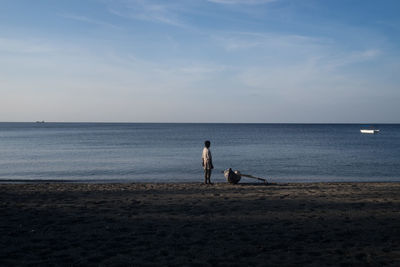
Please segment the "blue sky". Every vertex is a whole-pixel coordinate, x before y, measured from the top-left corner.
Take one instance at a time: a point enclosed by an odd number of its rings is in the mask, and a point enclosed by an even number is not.
[[[365,0],[187,0],[155,1],[135,0],[79,0],[61,1],[1,0],[0,12],[0,121],[37,121],[172,122],[299,122],[307,123],[366,122],[399,123],[400,100],[400,1],[394,0],[375,1]]]

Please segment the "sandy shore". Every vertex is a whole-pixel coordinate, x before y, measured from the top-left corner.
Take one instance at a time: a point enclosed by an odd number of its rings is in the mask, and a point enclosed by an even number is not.
[[[51,265],[66,266],[152,266],[156,265],[229,266],[400,266],[400,183],[334,183],[261,185],[241,184],[237,185],[219,184],[208,186],[197,184],[71,184],[47,183],[43,184],[0,184],[0,266],[22,265],[43,266]]]

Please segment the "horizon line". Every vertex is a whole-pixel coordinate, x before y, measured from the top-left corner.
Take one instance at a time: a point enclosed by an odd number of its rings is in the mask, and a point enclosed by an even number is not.
[[[152,121],[146,122],[140,122],[118,121],[0,121],[0,123],[32,123],[36,124],[57,123],[61,123],[70,124],[74,123],[91,124],[400,124],[400,122],[150,122]]]

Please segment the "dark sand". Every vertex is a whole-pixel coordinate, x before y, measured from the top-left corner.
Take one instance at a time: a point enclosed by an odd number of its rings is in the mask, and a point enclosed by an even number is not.
[[[149,266],[160,265],[178,266],[353,266],[400,266],[400,183],[338,183],[259,185],[244,184],[240,185],[217,184],[213,186],[194,184],[82,184],[41,183],[37,184],[0,184],[0,266],[26,265],[37,266]]]

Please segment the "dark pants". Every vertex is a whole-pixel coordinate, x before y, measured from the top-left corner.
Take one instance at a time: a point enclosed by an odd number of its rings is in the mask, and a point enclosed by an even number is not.
[[[210,183],[211,185],[210,177],[211,179],[211,174],[212,170],[210,169],[204,169],[205,179],[205,184]]]

